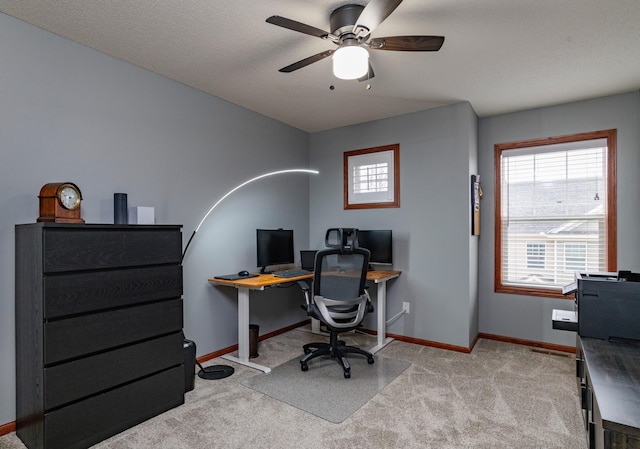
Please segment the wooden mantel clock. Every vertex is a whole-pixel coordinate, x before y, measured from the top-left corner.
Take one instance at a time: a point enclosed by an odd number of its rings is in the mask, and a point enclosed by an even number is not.
[[[80,190],[74,183],[68,182],[59,182],[57,183],[49,183],[42,186],[39,196],[39,215],[38,222],[73,223],[85,223],[81,216],[81,202],[82,198]]]

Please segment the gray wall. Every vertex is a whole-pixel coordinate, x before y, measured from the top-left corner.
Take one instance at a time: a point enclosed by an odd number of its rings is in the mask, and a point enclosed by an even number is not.
[[[482,174],[483,190],[481,225],[484,231],[480,240],[479,252],[480,306],[479,324],[481,332],[569,346],[575,344],[575,333],[552,330],[551,315],[554,308],[572,310],[572,301],[558,299],[500,294],[494,292],[494,218],[494,144],[499,143],[617,128],[617,208],[618,268],[640,271],[640,235],[638,224],[640,220],[640,124],[640,92],[626,94],[480,119],[479,134],[479,169]]]
[[[388,283],[387,302],[388,318],[400,312],[404,301],[411,302],[411,312],[389,326],[388,332],[467,348],[477,333],[477,276],[475,272],[478,237],[470,236],[470,174],[476,172],[477,150],[477,118],[468,102],[312,134],[310,142],[310,163],[323,174],[311,180],[310,242],[313,248],[323,248],[325,229],[333,227],[355,227],[363,229],[392,229],[394,240],[394,268],[402,271],[402,276]],[[400,208],[353,210],[343,210],[343,155],[345,151],[374,147],[400,143]],[[368,328],[376,329],[374,317],[370,316],[365,324]]]
[[[0,13],[0,206],[0,426],[15,420],[14,224],[34,222],[38,215],[38,192],[46,182],[71,181],[78,184],[83,194],[82,214],[87,223],[113,223],[113,192],[128,192],[130,206],[154,206],[158,224],[183,224],[184,243],[213,202],[241,182],[265,172],[285,168],[308,167],[308,134],[74,43],[14,19]],[[255,269],[255,228],[260,227],[293,227],[298,248],[308,247],[308,175],[283,175],[258,181],[233,194],[209,218],[195,238],[184,261],[185,330],[188,337],[196,341],[199,356],[237,343],[237,312],[234,291],[208,285],[207,278],[217,274]],[[299,309],[300,291],[273,289],[258,306],[252,303],[253,318],[265,333],[304,319],[304,313]]]

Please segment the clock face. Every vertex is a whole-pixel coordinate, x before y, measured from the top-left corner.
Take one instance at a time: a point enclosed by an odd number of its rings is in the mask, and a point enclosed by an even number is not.
[[[70,186],[64,186],[59,192],[59,198],[61,203],[64,208],[71,210],[76,209],[80,204],[80,196],[78,191],[74,188]]]

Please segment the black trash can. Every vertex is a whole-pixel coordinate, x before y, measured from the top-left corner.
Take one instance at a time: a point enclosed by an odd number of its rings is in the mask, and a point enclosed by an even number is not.
[[[255,324],[249,324],[249,358],[255,358],[259,356],[258,352],[259,332],[259,325]]]
[[[195,369],[196,347],[195,342],[184,338],[184,345],[183,343],[184,353],[184,362],[185,384],[185,393],[194,389],[195,375]]]

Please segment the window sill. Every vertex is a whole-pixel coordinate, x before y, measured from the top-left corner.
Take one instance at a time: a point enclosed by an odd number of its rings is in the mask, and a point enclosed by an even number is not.
[[[529,287],[524,287],[506,286],[503,285],[495,287],[495,293],[514,294],[512,295],[532,296],[554,298],[560,299],[571,300],[575,299],[571,296],[566,296],[562,294],[561,288],[545,289]]]

